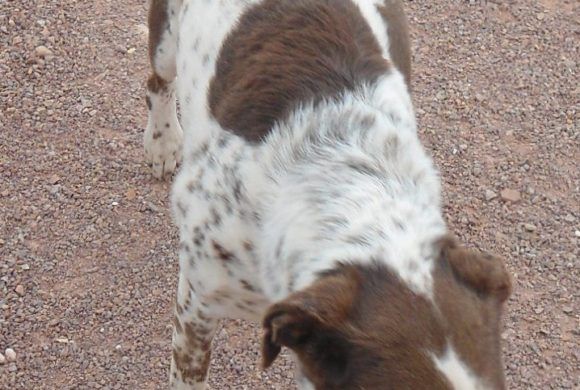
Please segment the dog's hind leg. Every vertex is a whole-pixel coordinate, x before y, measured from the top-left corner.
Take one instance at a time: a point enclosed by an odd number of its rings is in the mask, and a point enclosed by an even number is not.
[[[147,93],[146,100],[149,111],[147,127],[144,136],[144,145],[147,162],[152,166],[153,175],[157,178],[162,178],[165,174],[172,173],[181,159],[183,133],[177,115],[175,91],[177,38],[179,27],[179,15],[181,10],[182,0],[151,0],[149,15],[149,56],[152,69],[152,73],[147,83]]]

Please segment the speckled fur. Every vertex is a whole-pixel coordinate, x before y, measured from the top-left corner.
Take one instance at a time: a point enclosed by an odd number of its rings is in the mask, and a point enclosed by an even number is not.
[[[172,205],[181,240],[179,253],[180,273],[176,304],[171,383],[173,389],[205,389],[212,337],[219,318],[241,318],[259,321],[270,305],[311,284],[320,272],[331,269],[341,261],[359,258],[361,262],[382,259],[417,294],[432,298],[433,242],[447,232],[441,213],[439,179],[433,164],[419,143],[411,101],[403,76],[394,69],[372,85],[363,86],[355,92],[344,93],[339,99],[315,105],[306,102],[286,120],[278,124],[262,143],[252,144],[222,129],[207,110],[207,92],[222,42],[244,9],[257,1],[225,0],[185,0],[181,9],[177,58],[177,91],[182,110],[182,125],[184,130],[183,165],[173,185]],[[388,59],[388,40],[385,27],[376,10],[377,0],[357,0]],[[314,388],[302,377],[298,383],[301,389]],[[175,39],[175,35],[168,34],[162,39]]]

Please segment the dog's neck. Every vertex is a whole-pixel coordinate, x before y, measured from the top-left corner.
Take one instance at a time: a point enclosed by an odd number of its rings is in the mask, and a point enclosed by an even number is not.
[[[437,173],[417,138],[414,117],[406,87],[398,74],[392,74],[374,85],[353,93],[348,93],[336,100],[300,109],[278,127],[266,143],[269,171],[273,184],[263,200],[262,238],[265,267],[263,274],[265,290],[272,300],[277,300],[312,283],[322,271],[331,269],[340,262],[364,262],[377,261],[386,263],[416,292],[431,295],[432,245],[446,230],[440,210],[440,191]]]

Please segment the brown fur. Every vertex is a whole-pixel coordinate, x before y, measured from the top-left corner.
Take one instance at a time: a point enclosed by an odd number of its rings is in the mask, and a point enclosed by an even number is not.
[[[151,75],[147,82],[147,86],[148,90],[154,93],[158,93],[167,90],[167,81],[162,78],[156,74],[152,74],[154,75]],[[148,104],[149,105],[150,103],[150,99]]]
[[[505,387],[499,335],[500,327],[501,304],[505,302],[511,293],[511,279],[501,260],[495,257],[460,247],[456,241],[446,238],[441,243],[441,263],[435,274],[435,300],[450,325],[448,331],[460,357],[479,375],[485,378],[497,389]]]
[[[167,27],[169,22],[169,16],[167,12],[167,4],[168,0],[151,0],[148,17],[149,37],[149,57],[152,68],[155,69],[154,58],[155,55],[163,34]]]
[[[182,325],[177,317],[174,317],[174,325],[177,332],[183,335],[186,339],[185,349],[178,348],[173,350],[173,359],[180,374],[182,380],[188,383],[201,382],[205,380],[210,362],[211,356],[211,331],[204,327],[193,323],[186,323]],[[193,355],[191,351],[200,351],[204,354],[198,357]]]
[[[477,374],[498,389],[505,388],[499,342],[499,328],[501,305],[507,296],[503,291],[498,295],[496,286],[505,286],[509,292],[509,276],[499,261],[457,247],[453,240],[443,240],[440,258],[436,265],[434,274],[436,307],[427,299],[414,293],[383,265],[344,265],[333,272],[322,276],[312,287],[292,295],[286,300],[273,306],[264,320],[265,331],[263,349],[264,365],[269,366],[284,345],[297,353],[305,374],[318,389],[421,389],[451,389],[450,385],[424,351],[429,350],[440,357],[445,351],[447,341],[451,341],[458,354]],[[489,262],[495,263],[493,272],[487,274]]]
[[[355,89],[363,83],[370,83],[389,71],[389,63],[383,58],[379,45],[357,6],[349,0],[267,0],[247,11],[225,41],[216,65],[216,74],[210,85],[209,103],[212,114],[223,127],[251,141],[258,141],[266,136],[276,122],[284,119],[300,104],[335,97],[342,92]]]
[[[385,0],[384,5],[377,8],[384,19],[388,27],[387,33],[389,40],[389,50],[391,58],[394,64],[403,74],[409,89],[411,86],[411,48],[408,28],[408,24],[402,1],[398,0]]]

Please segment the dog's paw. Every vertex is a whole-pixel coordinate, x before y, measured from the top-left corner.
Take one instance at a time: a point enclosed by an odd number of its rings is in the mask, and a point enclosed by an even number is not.
[[[152,173],[155,178],[161,179],[166,175],[173,173],[176,169],[177,165],[181,162],[182,156],[182,150],[183,132],[178,123],[172,126],[168,124],[161,127],[148,125],[144,135],[144,145],[147,164],[152,168]]]

